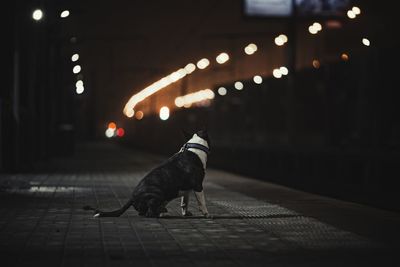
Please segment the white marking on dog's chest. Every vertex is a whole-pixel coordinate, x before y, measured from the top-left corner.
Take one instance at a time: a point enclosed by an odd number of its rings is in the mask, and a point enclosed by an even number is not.
[[[189,148],[188,150],[196,154],[200,159],[203,165],[204,170],[206,169],[207,155],[208,154],[199,149],[193,148]],[[196,143],[207,147],[208,149],[209,147],[207,141],[203,139],[196,134],[194,134],[192,138],[187,142],[190,143]]]

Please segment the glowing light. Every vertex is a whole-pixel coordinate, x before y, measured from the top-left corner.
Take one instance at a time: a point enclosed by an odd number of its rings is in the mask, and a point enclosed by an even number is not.
[[[43,17],[43,13],[41,9],[37,9],[35,10],[34,10],[32,14],[32,18],[37,21],[41,20]]]
[[[364,39],[363,37],[362,42],[365,46],[370,46],[370,42],[369,39],[365,38]]]
[[[350,10],[347,12],[347,16],[351,19],[354,19],[356,16],[357,15],[353,12],[355,11]]]
[[[123,137],[125,133],[124,129],[122,128],[118,128],[116,131],[116,135],[119,137]]]
[[[106,128],[105,135],[107,138],[112,138],[114,135],[115,129],[108,128],[107,130]]]
[[[218,94],[222,96],[226,95],[227,93],[227,91],[225,87],[219,87],[218,90]]]
[[[284,34],[281,34],[277,37],[279,38],[285,43],[288,41],[288,37]]]
[[[61,12],[60,16],[61,18],[65,18],[69,16],[70,14],[69,10],[65,10]]]
[[[321,23],[315,22],[314,21],[313,26],[317,31],[321,31],[322,29],[322,25],[320,24]]]
[[[253,77],[253,81],[257,84],[261,84],[263,80],[261,76],[257,75]]]
[[[84,91],[84,85],[82,80],[78,80],[75,85],[76,87],[76,93],[78,94],[82,94]]]
[[[285,44],[284,43],[282,39],[278,37],[276,37],[274,41],[277,46],[281,46]]]
[[[253,44],[255,43],[251,43],[247,45],[244,49],[244,50],[247,55],[251,55],[255,53],[258,49],[257,45]]]
[[[134,116],[135,113],[133,109],[127,109],[125,113],[126,116],[130,118]]]
[[[352,7],[352,10],[351,10],[355,15],[359,15],[361,12],[360,8],[356,6]]]
[[[273,72],[273,76],[276,78],[281,78],[282,77],[282,73],[281,73],[280,69],[274,69]]]
[[[183,97],[177,97],[175,100],[175,105],[178,107],[183,107],[185,103]]]
[[[182,79],[185,75],[186,77],[186,73],[185,69],[182,68],[177,71],[172,73],[167,77],[172,81],[170,82],[175,82],[180,79]],[[168,82],[165,80],[162,82],[166,84]]]
[[[214,92],[210,89],[205,89],[199,91],[182,96],[180,96],[175,99],[175,105],[179,107],[183,107],[188,108],[194,103],[200,102],[208,100],[212,100],[215,96]]]
[[[84,86],[83,85],[83,81],[82,80],[78,80],[75,85],[76,85],[76,87]]]
[[[163,120],[167,120],[169,118],[170,114],[169,108],[165,106],[161,108],[159,114],[160,119]]]
[[[312,62],[313,67],[317,69],[320,68],[320,64],[319,60],[314,59]]]
[[[242,90],[244,87],[243,83],[239,81],[235,82],[234,85],[235,89],[240,90]]]
[[[310,27],[309,25],[308,31],[312,34],[317,34],[318,32],[312,25]]]
[[[341,55],[341,59],[344,61],[348,61],[349,57],[346,53],[344,53]]]
[[[141,111],[137,111],[135,115],[135,117],[138,121],[139,120],[143,119],[144,115],[145,114]]]
[[[282,75],[287,75],[288,73],[288,69],[286,67],[282,66],[282,68],[281,66],[279,70]]]
[[[73,67],[73,73],[76,74],[80,72],[81,70],[81,66],[79,65],[77,65]]]
[[[82,84],[81,86],[77,86],[76,89],[76,93],[78,94],[82,94],[84,91],[84,87]]]
[[[137,104],[153,94],[157,92],[182,78],[191,73],[197,68],[193,63],[188,63],[185,67],[178,70],[158,80],[131,97],[124,107],[123,113],[128,117],[133,117],[134,113],[134,108]],[[202,67],[206,67],[210,62],[204,58],[198,62]]]
[[[116,123],[112,122],[111,121],[108,125],[108,128],[111,129],[115,130],[117,128]]]
[[[229,55],[226,53],[220,53],[216,58],[217,63],[222,64],[228,61],[229,59]]]
[[[205,89],[204,96],[205,94],[206,99],[214,99],[215,95],[213,91],[210,89]]]
[[[197,63],[197,67],[200,69],[204,69],[208,66],[209,66],[210,63],[208,59],[206,58],[204,58],[200,60]]]
[[[76,62],[79,58],[79,54],[74,54],[73,56],[72,54],[71,60],[72,62]]]
[[[184,68],[187,74],[189,74],[193,72],[196,68],[196,66],[192,63],[188,63],[190,64],[187,64]]]
[[[276,37],[274,41],[277,46],[281,46],[285,44],[288,40],[287,36],[285,34],[281,34],[277,37]]]

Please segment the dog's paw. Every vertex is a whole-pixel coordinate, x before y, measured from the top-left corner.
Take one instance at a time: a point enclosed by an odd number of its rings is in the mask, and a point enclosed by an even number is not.
[[[182,216],[186,217],[193,216],[193,214],[189,211],[185,211],[187,212],[182,212]]]

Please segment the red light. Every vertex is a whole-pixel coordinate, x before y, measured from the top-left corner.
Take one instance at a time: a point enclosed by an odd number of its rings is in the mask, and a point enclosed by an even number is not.
[[[118,128],[117,131],[117,136],[119,137],[123,137],[125,133],[124,129],[122,128]]]

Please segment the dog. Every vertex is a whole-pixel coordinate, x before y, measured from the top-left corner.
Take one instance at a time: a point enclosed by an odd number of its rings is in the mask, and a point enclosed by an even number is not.
[[[130,199],[119,209],[112,211],[101,211],[89,206],[84,207],[85,210],[92,210],[95,212],[94,217],[117,217],[122,215],[129,207],[133,206],[138,212],[140,216],[153,217],[160,217],[165,216],[167,212],[166,205],[172,200],[181,197],[181,212],[183,216],[192,216],[192,212],[188,211],[189,198],[189,194],[192,190],[197,200],[199,209],[205,218],[212,218],[207,209],[203,188],[203,184],[208,156],[210,152],[210,141],[206,130],[200,130],[193,134],[189,140],[185,143],[179,151],[160,165],[149,172],[139,183],[135,188]]]

